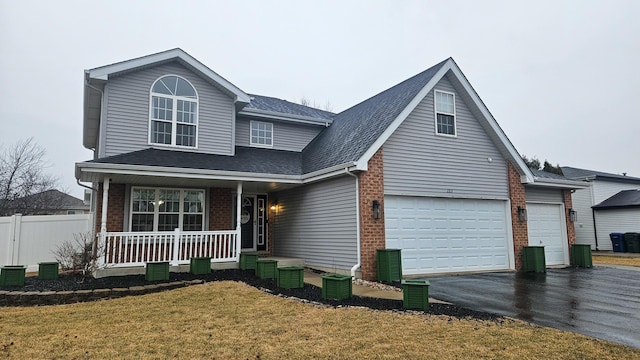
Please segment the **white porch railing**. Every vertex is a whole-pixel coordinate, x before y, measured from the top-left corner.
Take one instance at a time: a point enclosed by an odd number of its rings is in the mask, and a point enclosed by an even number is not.
[[[210,257],[212,262],[225,262],[238,261],[239,253],[237,230],[219,231],[207,231],[183,232],[177,229],[171,232],[108,232],[101,237],[99,247],[101,254],[99,263],[100,267],[140,266],[148,262],[167,261],[173,265],[188,264],[192,257]]]

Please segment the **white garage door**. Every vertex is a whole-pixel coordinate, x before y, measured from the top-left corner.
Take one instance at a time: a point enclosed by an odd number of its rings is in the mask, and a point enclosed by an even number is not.
[[[545,246],[545,257],[546,265],[568,265],[568,260],[566,231],[562,219],[563,215],[562,206],[553,204],[541,204],[527,203],[527,208],[529,245],[534,246]]]
[[[402,248],[402,257],[403,275],[419,274],[509,269],[509,251],[506,220],[506,202],[497,200],[451,199],[399,196],[385,196],[386,248]]]

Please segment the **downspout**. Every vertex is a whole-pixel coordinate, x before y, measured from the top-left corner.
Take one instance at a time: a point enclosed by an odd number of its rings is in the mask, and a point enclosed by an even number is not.
[[[355,178],[356,180],[356,218],[357,220],[356,225],[357,237],[356,235],[357,251],[357,262],[351,269],[351,277],[355,279],[356,270],[361,267],[361,248],[360,225],[360,215],[359,204],[360,206],[359,197],[359,182],[358,176],[350,172],[348,168],[345,168],[345,173]]]
[[[595,247],[597,252],[599,250],[598,245],[597,229],[595,213],[595,209],[592,209],[592,214],[594,229]]]

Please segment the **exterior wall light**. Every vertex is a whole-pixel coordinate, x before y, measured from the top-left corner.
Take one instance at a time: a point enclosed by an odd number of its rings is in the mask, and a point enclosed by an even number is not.
[[[376,219],[380,219],[381,217],[381,209],[380,202],[377,200],[373,200],[372,206],[373,214],[373,218]]]
[[[517,207],[517,211],[518,217],[520,222],[526,222],[527,220],[527,209],[519,206]]]
[[[277,209],[278,205],[278,201],[276,200],[271,204],[270,209],[275,211]]]
[[[570,222],[574,222],[577,221],[577,213],[574,209],[570,208],[568,210],[568,215]]]

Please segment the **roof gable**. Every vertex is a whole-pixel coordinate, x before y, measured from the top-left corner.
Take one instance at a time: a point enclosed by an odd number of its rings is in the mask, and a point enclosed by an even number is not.
[[[200,74],[205,78],[218,85],[224,92],[233,97],[235,102],[246,104],[250,101],[250,96],[203,64],[181,49],[178,48],[129,60],[84,71],[87,80],[93,79],[106,81],[111,76],[118,75],[151,66],[171,61],[177,60],[188,68]]]
[[[366,170],[368,161],[443,77],[448,74],[453,77],[479,111],[481,124],[506,158],[514,164],[523,178],[524,182],[534,182],[534,176],[495,120],[452,58],[450,58],[362,102],[336,115],[333,124],[325,130],[303,150],[303,167],[305,172],[314,171],[322,168],[343,164],[354,163],[359,170]]]

